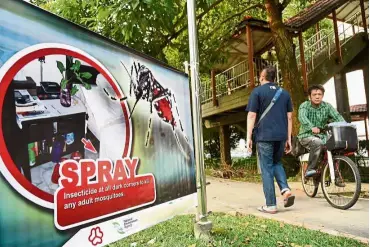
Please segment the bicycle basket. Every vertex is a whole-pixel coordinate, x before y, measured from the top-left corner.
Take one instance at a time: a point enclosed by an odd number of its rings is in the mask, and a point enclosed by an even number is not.
[[[329,134],[328,139],[326,145],[328,150],[331,151],[340,151],[353,152],[357,150],[358,148],[358,139],[357,135],[356,126],[352,124],[346,123],[333,123],[328,125],[329,129]]]

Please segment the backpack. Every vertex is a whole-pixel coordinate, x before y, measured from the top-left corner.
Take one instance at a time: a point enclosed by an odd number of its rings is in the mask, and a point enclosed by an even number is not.
[[[295,157],[297,157],[301,155],[306,153],[307,151],[301,144],[299,141],[298,137],[296,136],[292,136],[291,145],[292,143],[292,149],[291,154]]]

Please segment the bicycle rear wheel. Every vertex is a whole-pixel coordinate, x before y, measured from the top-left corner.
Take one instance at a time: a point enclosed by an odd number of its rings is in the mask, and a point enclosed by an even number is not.
[[[321,184],[324,195],[329,204],[335,208],[345,210],[351,208],[357,201],[359,197],[361,189],[361,181],[358,168],[352,160],[345,156],[334,156],[333,159],[335,178],[334,184],[331,180],[329,166],[330,165],[326,164],[321,177]]]
[[[301,162],[301,179],[303,188],[306,195],[313,198],[314,197],[315,197],[318,191],[319,183],[319,178],[317,177],[313,177],[305,178],[305,174],[307,169],[308,163],[306,162]]]

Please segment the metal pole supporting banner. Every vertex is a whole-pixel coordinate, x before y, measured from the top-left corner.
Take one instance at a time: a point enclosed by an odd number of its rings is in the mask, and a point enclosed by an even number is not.
[[[209,239],[212,226],[212,223],[207,218],[207,208],[206,185],[206,178],[204,170],[203,147],[202,122],[200,99],[199,98],[200,92],[199,69],[198,41],[197,37],[196,20],[195,14],[196,12],[196,5],[195,0],[187,0],[188,26],[189,40],[190,62],[191,83],[192,101],[193,124],[194,132],[194,137],[195,159],[197,174],[197,185],[198,203],[196,221],[194,227],[195,238]]]

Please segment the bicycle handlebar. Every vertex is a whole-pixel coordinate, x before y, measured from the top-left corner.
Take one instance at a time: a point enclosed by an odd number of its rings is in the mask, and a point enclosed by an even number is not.
[[[328,130],[328,126],[326,126],[323,128],[318,127],[320,131],[320,133],[326,132]]]
[[[318,128],[320,131],[320,133],[316,134],[312,134],[315,136],[317,136],[319,134],[327,134],[327,132],[329,129],[328,125],[326,125],[322,128],[318,127],[315,128]]]

